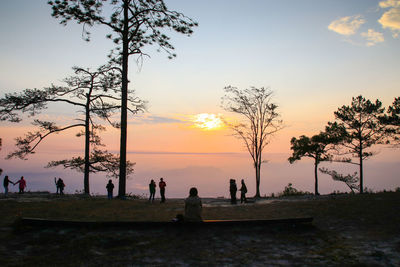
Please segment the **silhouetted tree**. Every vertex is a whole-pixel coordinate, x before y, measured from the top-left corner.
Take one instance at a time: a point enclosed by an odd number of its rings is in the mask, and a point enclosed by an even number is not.
[[[298,138],[293,137],[291,140],[291,148],[293,152],[292,156],[288,158],[288,159],[291,164],[303,157],[308,157],[314,159],[314,165],[315,187],[315,195],[319,195],[318,188],[318,166],[321,162],[326,161],[332,160],[332,156],[330,153],[334,148],[334,144],[337,144],[340,140],[340,135],[336,135],[327,127],[327,132],[321,132],[318,134],[311,137],[311,138],[303,135]]]
[[[83,24],[84,35],[88,42],[90,39],[90,34],[85,26],[91,26],[98,24],[107,27],[112,33],[106,36],[118,46],[109,54],[110,60],[120,65],[122,76],[121,123],[120,154],[120,164],[119,191],[118,196],[124,199],[126,192],[126,157],[127,135],[127,110],[128,88],[128,60],[130,55],[137,55],[140,59],[145,54],[143,50],[144,47],[155,44],[168,53],[169,59],[177,56],[172,52],[174,48],[170,42],[170,38],[160,30],[164,28],[189,36],[193,33],[192,28],[198,25],[193,20],[178,12],[168,10],[163,0],[111,0],[107,1],[81,0],[74,0],[72,1],[62,0],[48,2],[52,7],[52,16],[59,19],[61,24],[66,25],[68,21],[74,20],[79,24]],[[107,9],[102,5],[108,2]]]
[[[336,127],[339,131],[343,132],[343,139],[339,146],[343,149],[339,155],[343,155],[350,154],[354,157],[358,158],[358,162],[353,162],[351,158],[337,158],[336,161],[344,162],[359,165],[360,187],[360,193],[363,193],[363,161],[368,158],[374,155],[374,153],[366,150],[373,145],[383,143],[385,138],[385,125],[381,123],[380,118],[384,115],[385,108],[382,108],[382,104],[378,99],[374,103],[366,99],[360,95],[360,96],[352,98],[351,106],[341,106],[334,114],[337,121],[327,123],[332,127]]]
[[[261,164],[263,163],[262,156],[263,149],[270,141],[270,137],[282,128],[282,120],[279,119],[280,115],[277,111],[278,107],[275,103],[272,103],[272,91],[268,88],[263,87],[259,88],[252,87],[248,89],[241,90],[231,86],[229,86],[224,88],[226,94],[222,99],[222,105],[225,110],[241,115],[244,119],[242,122],[234,124],[229,124],[236,137],[240,138],[245,143],[246,147],[252,158],[256,174],[256,193],[255,197],[260,198],[260,193],[259,188],[260,184]]]
[[[21,119],[18,112],[27,113],[31,116],[35,116],[48,106],[49,103],[63,103],[80,108],[82,113],[84,114],[83,118],[78,118],[76,123],[72,123],[61,127],[57,126],[55,122],[45,121],[35,119],[33,124],[40,129],[34,132],[29,132],[23,137],[16,138],[16,145],[18,149],[14,152],[10,153],[7,158],[17,157],[25,160],[27,156],[34,153],[36,148],[47,136],[73,128],[85,128],[76,135],[85,137],[85,157],[81,163],[84,174],[84,192],[89,195],[89,176],[90,168],[97,169],[96,165],[105,164],[109,162],[115,163],[116,158],[104,151],[96,150],[91,154],[90,149],[91,144],[95,147],[101,145],[100,139],[96,132],[105,128],[94,121],[94,116],[107,121],[115,127],[119,127],[119,124],[111,121],[111,116],[120,109],[119,102],[121,98],[120,93],[121,76],[116,68],[104,66],[93,72],[80,68],[73,68],[76,75],[68,78],[64,80],[67,86],[52,86],[41,90],[37,89],[26,89],[22,93],[6,94],[4,98],[0,99],[0,120],[7,120],[18,123]],[[144,102],[133,96],[131,91],[128,110],[132,113],[136,113],[144,108]],[[72,159],[69,166],[76,166],[76,160]],[[102,163],[98,163],[100,158],[105,161]],[[53,162],[53,166],[57,165]]]
[[[388,107],[387,114],[381,117],[381,122],[387,126],[386,131],[388,138],[387,142],[390,143],[394,144],[395,148],[400,146],[400,97],[396,97],[398,98],[395,98],[393,104]]]

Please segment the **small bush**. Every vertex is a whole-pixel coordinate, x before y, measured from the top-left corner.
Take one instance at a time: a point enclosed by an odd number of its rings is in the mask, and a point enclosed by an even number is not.
[[[126,197],[130,199],[147,199],[148,197],[147,195],[143,194],[139,195],[131,193],[133,192],[128,192],[130,193],[127,193]]]
[[[292,186],[292,183],[290,183],[285,187],[284,191],[278,194],[280,196],[298,196],[307,195],[311,195],[311,193],[307,191],[302,191],[297,189]]]
[[[371,194],[375,192],[371,189],[366,187],[364,187],[364,193],[368,193]]]

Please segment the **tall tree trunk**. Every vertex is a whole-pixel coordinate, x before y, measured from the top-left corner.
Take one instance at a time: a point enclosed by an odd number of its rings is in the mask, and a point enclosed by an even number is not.
[[[360,147],[359,158],[360,175],[360,193],[362,194],[364,192],[363,185],[363,160],[362,156],[363,150],[362,152],[362,147]]]
[[[87,99],[86,105],[85,122],[85,156],[84,163],[85,161],[84,172],[84,193],[89,195],[90,193],[89,186],[89,182],[90,160],[89,162],[90,154],[90,111],[89,107],[90,101],[90,95],[88,94],[86,95]]]
[[[314,165],[315,182],[315,195],[319,195],[318,188],[318,162],[316,159]]]
[[[124,19],[124,27],[122,37],[123,48],[122,53],[122,70],[121,107],[121,124],[120,147],[120,161],[119,184],[119,189],[118,196],[123,199],[126,194],[126,163],[127,141],[127,109],[128,87],[128,56],[129,58],[128,35],[129,30],[128,27],[128,1],[125,0],[123,5]]]
[[[261,197],[260,194],[259,185],[260,187],[260,178],[261,164],[257,162],[258,163],[255,163],[256,179],[256,193],[255,198],[259,198]]]

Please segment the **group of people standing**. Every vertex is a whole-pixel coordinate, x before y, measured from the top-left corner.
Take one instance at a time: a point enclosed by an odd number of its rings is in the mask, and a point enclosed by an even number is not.
[[[154,180],[152,179],[149,185],[149,191],[150,193],[149,202],[153,203],[154,201],[156,190],[156,184]],[[159,185],[160,191],[161,203],[164,203],[166,199],[165,196],[165,192],[166,182],[162,179],[164,178],[160,178]]]
[[[189,193],[189,197],[186,202],[188,207],[192,207],[188,210],[194,210],[193,214],[200,214],[201,208],[201,199],[197,195],[197,188],[191,188]],[[17,182],[13,182],[9,179],[8,175],[5,175],[3,182],[5,197],[7,197],[9,191],[8,187],[10,183],[14,185],[19,184],[19,194],[23,194],[25,189],[27,185],[26,181],[23,176]],[[237,187],[235,179],[230,179],[230,188],[231,204],[236,204],[237,202],[236,195],[237,191]],[[56,194],[63,195],[65,186],[64,181],[60,178],[55,177],[54,180],[56,187]],[[166,182],[161,177],[158,185],[160,190],[161,203],[164,203],[166,201],[165,194]],[[152,178],[149,185],[150,198],[149,196],[149,202],[153,203],[155,198],[156,188],[156,183]],[[241,191],[240,200],[241,203],[246,203],[247,199],[246,198],[247,188],[243,179],[241,181],[241,188],[238,190]],[[108,195],[108,199],[113,199],[113,193],[114,185],[111,179],[107,183],[106,187]],[[195,217],[198,219],[198,215],[189,216],[190,217]],[[2,174],[3,170],[0,168],[0,175]]]
[[[14,187],[17,183],[19,186],[19,194],[23,194],[27,184],[26,185],[26,181],[22,175],[20,179],[16,182],[12,182],[6,174],[3,180],[4,192],[6,198],[8,195],[9,189],[8,187],[10,183],[14,185]],[[1,168],[0,171],[0,175],[1,175],[3,171]]]
[[[231,204],[237,204],[237,200],[236,195],[237,191],[237,187],[235,179],[230,179],[230,188]],[[246,185],[243,179],[241,181],[241,188],[238,190],[241,191],[240,200],[241,203],[246,203],[247,201],[246,197],[247,189]]]
[[[19,194],[23,194],[24,193],[27,186],[27,183],[23,175],[17,182],[14,182],[10,180],[8,175],[5,175],[3,181],[4,192],[4,196],[7,197],[9,192],[9,185],[11,184],[15,185],[14,186],[18,184],[19,192]],[[60,194],[63,195],[64,193],[64,189],[65,185],[62,179],[60,178],[57,179],[55,176],[54,181],[57,188],[56,194]],[[0,171],[0,175],[1,175],[3,171],[1,168]]]
[[[63,195],[64,193],[65,184],[64,183],[62,179],[60,178],[58,178],[58,181],[56,177],[55,176],[54,180],[56,187],[56,194],[58,194]]]
[[[149,202],[153,203],[154,201],[156,190],[156,184],[154,180],[152,179],[149,185],[149,191],[150,193]],[[165,196],[165,192],[166,182],[162,179],[164,178],[160,178],[159,187],[160,189],[161,203],[164,203],[166,200]],[[110,200],[113,199],[113,194],[114,184],[113,184],[111,179],[110,179],[107,184],[106,187],[108,195],[108,199]]]

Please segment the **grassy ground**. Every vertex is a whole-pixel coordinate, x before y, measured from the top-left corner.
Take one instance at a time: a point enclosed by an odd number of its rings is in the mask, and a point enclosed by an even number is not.
[[[37,217],[53,219],[90,220],[117,220],[168,221],[178,213],[183,213],[183,200],[168,200],[166,204],[155,203],[151,204],[143,200],[109,200],[98,198],[85,199],[74,196],[67,196],[60,198],[45,194],[20,196],[0,201],[0,266],[161,266],[166,265],[189,266],[237,266],[242,265],[263,266],[267,265],[278,266],[400,266],[400,193],[381,193],[377,194],[325,196],[314,198],[290,198],[273,201],[261,201],[250,204],[231,206],[227,200],[204,200],[203,219],[267,219],[312,216],[314,220],[313,225],[286,225],[246,227],[207,228],[193,229],[165,228],[142,230],[111,228],[113,229],[35,228],[15,228],[12,223],[19,217]]]

